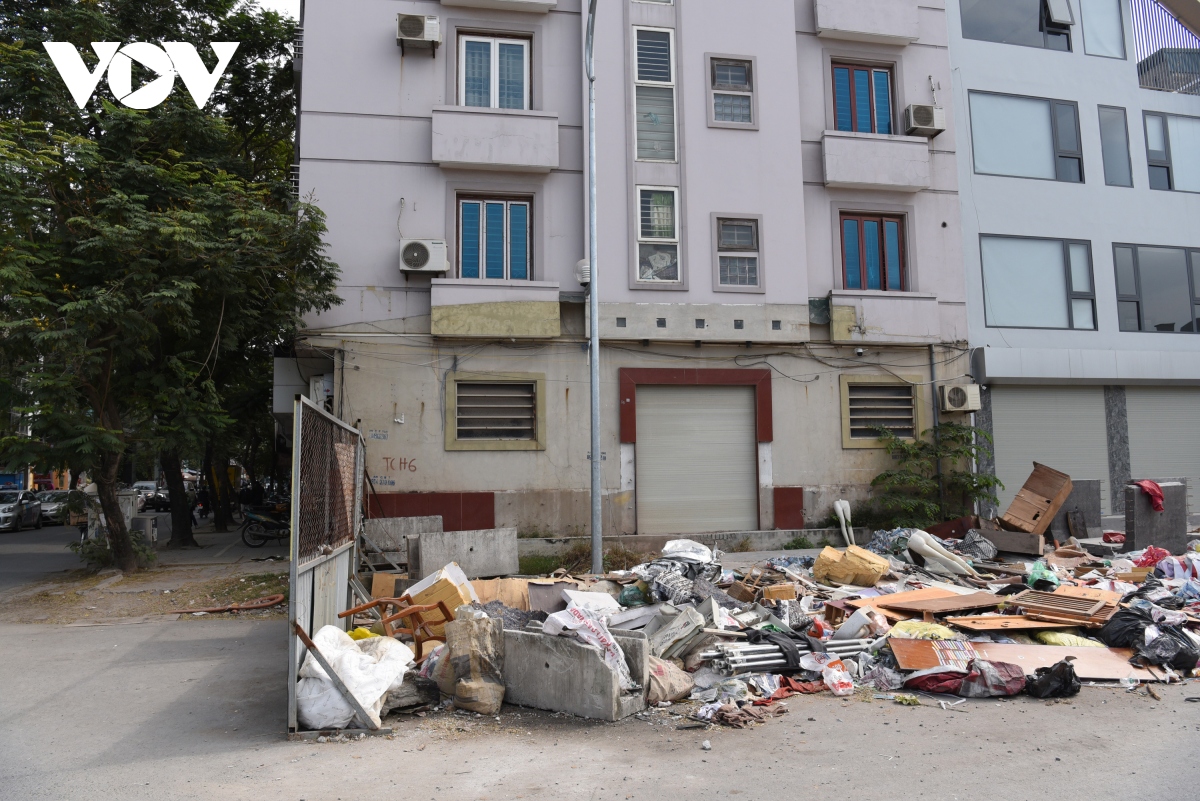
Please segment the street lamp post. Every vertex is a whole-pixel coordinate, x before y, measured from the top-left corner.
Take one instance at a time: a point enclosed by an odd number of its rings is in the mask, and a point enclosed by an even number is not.
[[[590,323],[589,352],[590,379],[591,489],[591,518],[592,574],[603,573],[601,444],[600,427],[600,405],[599,330],[597,266],[598,257],[597,228],[598,214],[597,205],[596,130],[594,52],[594,37],[597,0],[590,0],[588,16],[585,51],[585,66],[589,87],[589,282],[588,286]]]

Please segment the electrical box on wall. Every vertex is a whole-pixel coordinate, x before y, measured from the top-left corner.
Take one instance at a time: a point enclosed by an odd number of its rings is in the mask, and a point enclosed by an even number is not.
[[[974,384],[966,385],[944,385],[940,387],[941,403],[941,411],[946,412],[969,412],[981,410],[981,398],[979,385]]]

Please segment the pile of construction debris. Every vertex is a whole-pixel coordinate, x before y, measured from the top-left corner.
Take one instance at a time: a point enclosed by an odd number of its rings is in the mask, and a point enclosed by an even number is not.
[[[603,575],[469,580],[454,563],[415,585],[401,598],[380,599],[346,613],[364,627],[323,640],[347,653],[358,636],[354,675],[370,673],[368,661],[388,666],[386,681],[374,681],[373,697],[359,698],[367,728],[377,728],[382,711],[449,706],[495,716],[506,703],[611,720],[671,704],[696,722],[745,727],[787,710],[783,700],[795,694],[865,692],[904,704],[955,703],[958,697],[993,697],[1028,693],[1037,697],[1074,696],[1086,682],[1119,682],[1132,689],[1144,683],[1179,681],[1200,676],[1200,536],[1175,553],[1153,545],[1121,552],[1131,543],[1103,542],[1100,555],[1088,536],[1045,544],[1048,522],[1069,493],[1070,478],[1038,465],[1030,482],[1005,514],[993,522],[969,517],[931,528],[876,531],[865,547],[825,548],[817,555],[779,555],[739,571],[722,567],[722,554],[690,539],[668,542],[656,560]],[[1013,535],[1036,537],[1039,555],[1012,553]],[[336,700],[328,685],[301,693],[329,707]],[[365,643],[369,637],[406,641],[404,653]],[[318,667],[306,662],[300,676],[333,681]],[[343,727],[355,712],[347,702],[337,716]],[[399,659],[414,661],[395,676]]]

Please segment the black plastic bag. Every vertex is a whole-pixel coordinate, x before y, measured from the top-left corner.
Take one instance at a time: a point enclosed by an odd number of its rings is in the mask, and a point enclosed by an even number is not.
[[[1200,653],[1186,635],[1175,627],[1159,625],[1160,635],[1148,644],[1138,646],[1136,656],[1130,661],[1136,664],[1152,663],[1158,665],[1169,665],[1172,669],[1186,673],[1192,671],[1200,660]]]
[[[1080,692],[1081,685],[1070,661],[1075,657],[1069,657],[1048,668],[1044,667],[1036,669],[1034,676],[1027,676],[1025,690],[1029,695],[1039,698],[1068,697],[1074,696]]]
[[[1096,636],[1107,646],[1119,648],[1137,648],[1144,643],[1144,630],[1155,623],[1149,613],[1142,610],[1130,608],[1123,608],[1118,610],[1098,632]]]

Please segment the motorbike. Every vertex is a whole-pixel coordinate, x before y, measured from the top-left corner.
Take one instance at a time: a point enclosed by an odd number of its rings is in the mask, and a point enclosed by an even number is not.
[[[241,528],[241,539],[248,547],[255,548],[262,547],[270,540],[276,540],[282,543],[287,541],[291,534],[288,512],[279,512],[275,505],[268,506],[246,507],[243,511],[244,521]]]

